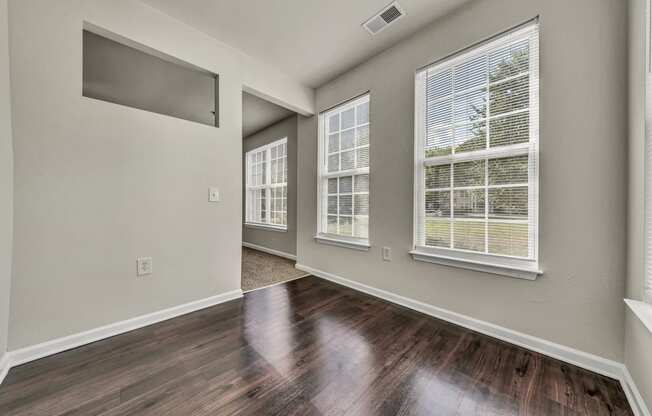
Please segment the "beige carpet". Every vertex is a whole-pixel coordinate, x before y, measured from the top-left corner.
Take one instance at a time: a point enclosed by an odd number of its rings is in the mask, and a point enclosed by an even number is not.
[[[295,261],[262,252],[248,248],[243,247],[242,258],[242,290],[247,291],[298,278],[308,274],[294,267]]]

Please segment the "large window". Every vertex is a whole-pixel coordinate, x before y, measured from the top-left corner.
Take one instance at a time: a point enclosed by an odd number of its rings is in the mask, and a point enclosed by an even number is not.
[[[533,279],[537,273],[538,141],[538,24],[532,23],[418,71],[416,77],[415,180],[415,259],[496,272]]]
[[[355,248],[365,248],[368,244],[369,212],[369,155],[370,137],[369,108],[370,100],[367,94],[321,114],[319,118],[319,177],[318,181],[319,207],[319,215],[318,236],[322,241],[335,240],[348,243]]]
[[[257,148],[246,153],[246,224],[255,225],[287,230],[287,137],[264,146]]]

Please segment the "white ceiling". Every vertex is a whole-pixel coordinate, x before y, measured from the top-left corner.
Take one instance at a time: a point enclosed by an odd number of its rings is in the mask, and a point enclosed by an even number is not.
[[[242,101],[243,107],[243,137],[245,138],[277,122],[286,118],[295,113],[277,105],[250,94],[243,92],[243,97]]]
[[[148,4],[255,58],[273,65],[310,87],[317,87],[392,45],[437,18],[455,9],[470,0],[398,0],[405,12],[405,16],[375,36],[370,36],[360,25],[392,1],[390,0],[155,0],[142,0]]]

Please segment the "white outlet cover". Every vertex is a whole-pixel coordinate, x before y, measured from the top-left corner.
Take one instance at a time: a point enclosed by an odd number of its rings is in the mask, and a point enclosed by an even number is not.
[[[153,269],[153,265],[152,258],[150,257],[141,257],[137,258],[137,275],[140,276],[148,275],[152,274]]]
[[[210,188],[209,189],[209,202],[219,202],[220,200],[219,188],[212,187]]]

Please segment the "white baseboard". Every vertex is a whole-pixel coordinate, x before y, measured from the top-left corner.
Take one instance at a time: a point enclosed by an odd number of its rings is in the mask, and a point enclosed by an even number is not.
[[[4,353],[0,358],[0,385],[1,385],[7,375],[10,368],[9,355],[8,353]]]
[[[623,363],[622,368],[622,376],[620,380],[623,389],[631,406],[635,416],[652,416],[651,412],[646,405],[644,400],[633,379],[627,367]]]
[[[243,293],[240,289],[177,306],[134,318],[100,327],[54,340],[8,352],[5,356],[8,361],[7,367],[12,367],[42,358],[97,341],[137,329],[196,311],[242,297]]]
[[[243,241],[242,246],[270,254],[296,261],[297,258],[296,255],[261,246]]]
[[[467,316],[402,296],[366,285],[297,263],[296,268],[325,279],[380,298],[420,312],[455,324],[469,329],[513,344],[566,362],[615,379],[621,379],[622,373],[622,364],[617,362],[552,342]]]

